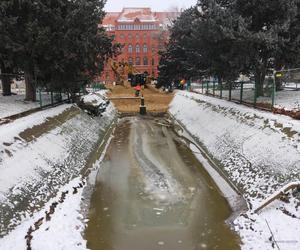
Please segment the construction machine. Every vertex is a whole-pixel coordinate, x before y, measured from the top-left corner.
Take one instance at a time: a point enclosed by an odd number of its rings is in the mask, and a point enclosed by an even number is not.
[[[137,74],[137,72],[135,68],[131,65],[126,62],[119,62],[111,60],[111,67],[115,75],[116,79],[116,84],[118,85],[122,85],[124,86],[128,79],[128,75]]]

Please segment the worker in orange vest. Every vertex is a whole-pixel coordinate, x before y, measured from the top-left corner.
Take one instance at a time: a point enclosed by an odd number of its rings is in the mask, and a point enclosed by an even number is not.
[[[182,79],[180,82],[180,89],[183,90],[184,88],[185,83],[186,83],[185,79]]]
[[[139,97],[141,89],[141,86],[138,84],[135,88],[134,86],[135,92],[135,96],[138,97]]]

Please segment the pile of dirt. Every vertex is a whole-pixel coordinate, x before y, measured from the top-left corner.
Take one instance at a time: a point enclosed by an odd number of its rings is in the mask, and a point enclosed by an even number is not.
[[[111,100],[119,112],[124,113],[135,113],[139,112],[139,108],[141,103],[140,99],[121,99],[124,98],[131,97],[135,97],[135,90],[128,85],[123,86],[119,85],[115,86],[111,85],[106,86],[110,91],[108,96]],[[148,112],[159,113],[163,112],[167,112],[169,105],[174,97],[173,94],[167,93],[162,93],[153,88],[149,86],[142,89],[141,93],[145,99],[145,103]]]

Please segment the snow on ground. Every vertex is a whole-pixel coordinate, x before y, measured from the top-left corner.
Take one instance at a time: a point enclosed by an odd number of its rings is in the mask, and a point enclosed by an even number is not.
[[[85,223],[81,214],[81,199],[83,190],[81,187],[76,194],[73,194],[73,187],[77,187],[81,181],[81,177],[77,177],[60,189],[58,193],[57,197],[51,199],[45,206],[48,209],[42,210],[31,217],[27,217],[14,231],[0,240],[0,248],[3,250],[22,250],[27,248],[25,237],[31,225],[35,229],[34,223],[41,218],[44,218],[42,224],[39,229],[32,233],[31,246],[35,249],[39,249],[43,250],[48,249],[86,249],[86,243],[81,234],[85,227]],[[54,202],[58,202],[59,203],[49,221],[46,220],[45,213]],[[62,203],[59,202],[62,192],[65,192],[68,191],[66,198]]]
[[[296,90],[286,88],[282,91],[280,91],[276,92],[275,99],[275,107],[279,108],[283,108],[286,110],[291,110],[296,111],[300,110],[300,89]],[[253,84],[244,84],[243,97],[243,101],[251,103],[255,102],[254,101],[254,93]],[[232,90],[232,99],[239,101],[240,99],[240,91],[242,91],[238,88]],[[272,98],[270,97],[258,97],[257,102],[260,103],[267,103],[271,104],[272,102]],[[193,87],[193,91],[198,93],[202,93],[202,88],[203,87],[198,84],[194,84]],[[229,91],[227,90],[223,90],[222,93],[223,98],[229,99]],[[214,95],[219,96],[220,95],[220,91],[216,90]],[[213,91],[211,88],[208,92],[212,95]],[[207,89],[203,88],[203,93],[205,93]],[[300,83],[299,86],[300,88]]]
[[[71,105],[65,104],[54,108],[41,111],[25,117],[18,119],[11,123],[3,125],[1,125],[0,130],[0,145],[4,143],[9,143],[13,141],[14,141],[14,137],[26,129],[39,125],[43,123],[47,120],[47,118],[56,116],[60,114],[67,109],[71,107]]]
[[[87,161],[99,141],[102,141],[107,129],[111,124],[115,116],[115,108],[111,105],[108,106],[102,116],[96,117],[91,117],[81,110],[75,105],[62,105],[54,108],[38,112],[16,120],[8,124],[0,126],[0,238],[19,225],[22,221],[41,209],[50,198],[56,196],[59,189],[74,178],[80,175],[81,171],[88,166]]]
[[[279,108],[283,108],[287,110],[293,110],[297,111],[300,110],[300,90],[296,91],[292,90],[284,90],[286,91],[281,91],[276,93],[275,106]]]
[[[42,106],[46,106],[51,104],[51,93],[49,92],[42,92],[40,96],[38,92],[36,97],[37,98],[36,102],[25,101],[25,93],[13,90],[11,90],[15,93],[19,93],[17,95],[7,96],[2,96],[0,92],[0,119],[3,118],[14,115],[33,109],[38,108],[40,107],[40,103],[39,99],[41,98],[42,102],[41,101]],[[62,100],[67,100],[68,98],[67,94],[62,93],[61,95],[57,93],[53,93],[53,102],[56,103],[62,98]]]
[[[257,207],[263,200],[268,198],[274,192],[282,187],[287,183],[300,180],[300,122],[287,117],[252,109],[247,107],[219,99],[193,93],[178,92],[175,97],[170,107],[170,111],[209,153],[213,158],[220,162],[221,169],[244,194],[250,208]],[[271,231],[279,242],[281,249],[300,249],[300,239],[299,235],[300,225],[299,197],[295,198],[296,194],[290,192],[288,196],[290,203],[279,201],[275,202],[264,209],[258,214],[253,214],[251,209],[246,215],[238,217],[235,223],[235,227],[240,233],[243,243],[243,249],[272,249]]]
[[[106,100],[107,102],[105,95],[107,91],[103,90],[102,91],[92,92],[94,93],[89,93],[89,94],[82,97],[81,100],[83,102],[86,104],[90,104],[90,105],[98,107],[103,105],[104,107],[106,104]]]
[[[25,95],[24,95],[20,94],[22,95],[4,96],[0,95],[0,119],[6,117],[20,113],[32,109],[39,107],[39,102],[30,102],[24,101],[25,97]]]

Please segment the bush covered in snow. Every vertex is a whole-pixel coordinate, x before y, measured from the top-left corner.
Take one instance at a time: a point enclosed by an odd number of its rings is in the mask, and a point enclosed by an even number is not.
[[[79,102],[78,105],[81,108],[89,113],[89,114],[97,116],[104,112],[109,104],[109,100],[107,99],[105,93],[107,92],[105,91],[97,91],[99,92],[91,93],[81,97]]]

